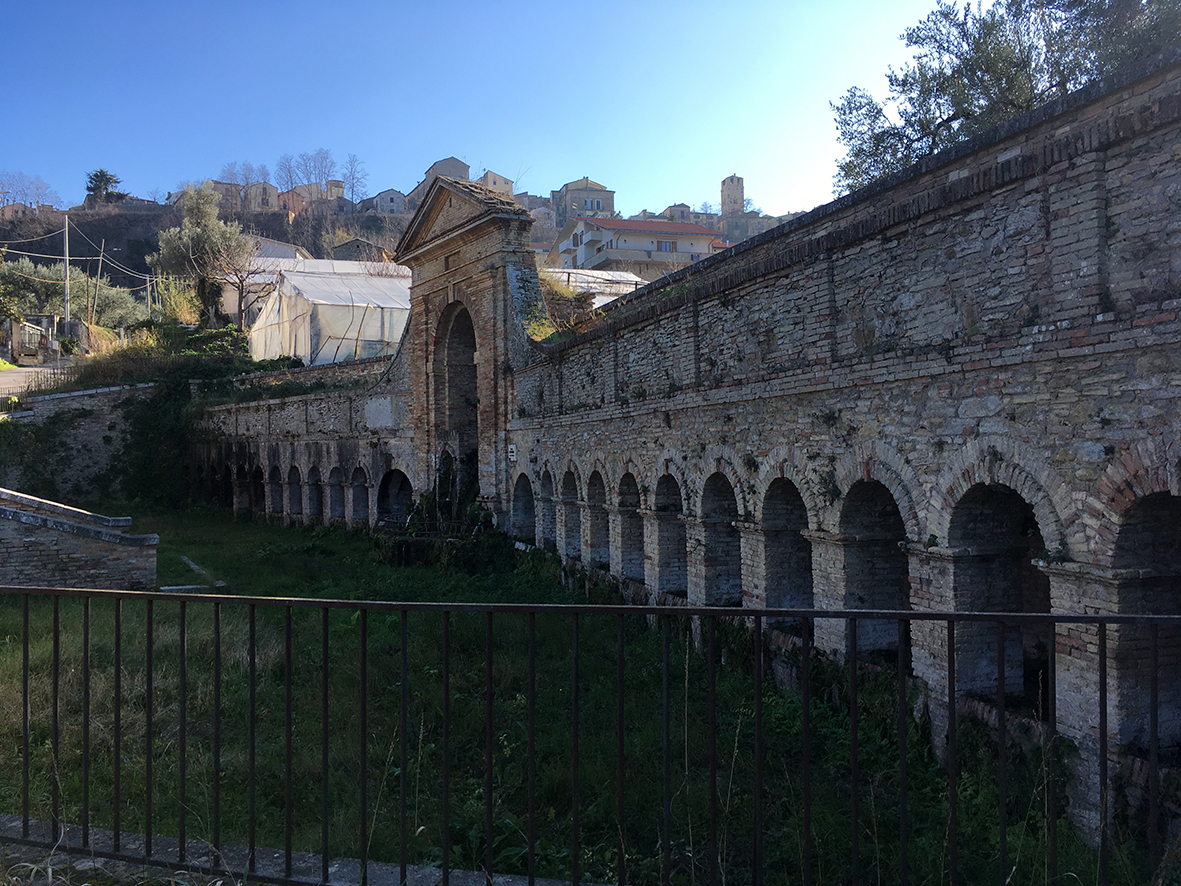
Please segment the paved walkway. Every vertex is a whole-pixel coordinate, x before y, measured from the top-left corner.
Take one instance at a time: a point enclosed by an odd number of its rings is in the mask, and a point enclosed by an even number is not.
[[[71,361],[68,357],[54,362],[29,366],[21,366],[11,369],[0,371],[0,395],[18,395],[24,392],[31,381],[37,378],[38,374],[50,370],[62,369],[70,365]]]

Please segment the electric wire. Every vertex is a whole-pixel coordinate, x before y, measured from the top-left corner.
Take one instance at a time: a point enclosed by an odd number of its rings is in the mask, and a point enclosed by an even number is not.
[[[63,229],[44,235],[38,237],[13,240],[0,240],[0,244],[13,244],[33,242],[50,238],[62,235],[65,229]]]
[[[147,280],[151,280],[151,274],[146,275],[130,269],[106,255],[104,248],[97,245],[75,224],[71,223],[71,227],[79,234],[95,249],[99,249],[103,256],[104,261],[126,274]],[[91,258],[96,258],[99,256],[92,256]]]

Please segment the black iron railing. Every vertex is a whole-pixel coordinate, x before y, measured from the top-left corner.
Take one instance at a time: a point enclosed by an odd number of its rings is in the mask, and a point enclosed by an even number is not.
[[[22,588],[0,588],[0,684],[8,692],[0,716],[7,762],[0,773],[0,841],[86,855],[282,883],[366,880],[378,862],[406,883],[416,865],[463,870],[635,883],[721,882],[1007,882],[1023,864],[1051,884],[1070,873],[1097,882],[1134,881],[1161,859],[1160,631],[1178,627],[1181,617],[727,609],[687,607],[429,604]],[[1046,697],[1018,712],[1006,668],[1006,636],[1033,625],[1095,628],[1094,748],[1070,759],[1058,730],[1056,653],[1044,658]],[[1148,633],[1147,802],[1117,828],[1110,766],[1127,748],[1112,748],[1108,732],[1108,627],[1133,626]],[[965,722],[957,674],[957,627],[995,625],[996,674],[988,727]],[[911,629],[922,622],[943,630],[944,672],[928,680],[930,733],[916,719]],[[1095,768],[1097,830],[1089,841],[1066,823],[1066,778],[1081,767]],[[994,770],[963,772],[960,741],[967,727],[972,742],[994,748]],[[887,620],[897,623],[897,641],[864,651],[858,630]],[[839,656],[816,651],[815,626],[840,622],[846,643]],[[987,838],[981,839],[981,797],[987,795]]]

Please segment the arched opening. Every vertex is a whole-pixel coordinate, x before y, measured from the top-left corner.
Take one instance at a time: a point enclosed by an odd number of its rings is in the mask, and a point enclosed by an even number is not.
[[[249,507],[253,514],[265,514],[265,502],[266,486],[261,466],[255,466],[251,472],[250,477]]]
[[[308,517],[318,522],[323,516],[323,498],[320,472],[318,466],[312,466],[309,470],[307,479],[308,489]]]
[[[333,467],[330,472],[328,481],[329,493],[329,520],[333,521],[344,520],[345,516],[345,497],[343,471],[338,467]]]
[[[379,486],[377,504],[377,515],[379,522],[386,522],[402,527],[407,521],[412,508],[413,492],[411,484],[407,476],[399,470],[390,470],[385,472]]]
[[[270,498],[270,513],[274,515],[281,515],[283,512],[283,489],[282,474],[280,469],[277,465],[271,467],[268,476],[268,490]]]
[[[249,511],[251,502],[250,485],[250,478],[246,467],[241,464],[236,468],[234,490],[234,500],[233,505],[235,510],[240,510]]]
[[[975,484],[965,493],[952,512],[949,528],[949,545],[956,553],[953,569],[956,608],[978,611],[1049,613],[1050,609],[1050,580],[1033,563],[1032,558],[1044,555],[1045,544],[1032,508],[1014,489],[1001,485]],[[1006,694],[1024,698],[1026,703],[1045,712],[1048,687],[1048,660],[1054,630],[1047,625],[1008,626],[1005,631],[1004,664]],[[970,623],[957,628],[957,671],[963,691],[993,694],[997,686],[997,626],[990,623]]]
[[[587,566],[598,567],[609,565],[609,520],[606,508],[606,491],[602,475],[597,471],[593,471],[588,480],[587,491],[588,515],[587,550]]]
[[[292,465],[289,469],[287,479],[288,507],[288,513],[294,517],[298,517],[302,516],[302,491],[300,471],[296,466]]]
[[[704,567],[705,605],[742,606],[741,552],[739,531],[735,525],[739,517],[735,493],[729,480],[721,472],[716,472],[706,479],[702,497],[701,515],[704,524],[705,544],[703,555]]]
[[[228,508],[232,508],[234,504],[234,495],[233,472],[230,464],[224,464],[220,473],[220,478],[219,501],[222,506]]]
[[[547,469],[542,476],[540,486],[540,507],[539,544],[548,550],[553,550],[556,543],[556,520],[553,477]]]
[[[513,490],[511,520],[511,533],[514,537],[531,544],[535,544],[536,532],[534,498],[532,485],[527,475],[523,473],[518,476]]]
[[[456,303],[444,314],[438,326],[433,370],[436,433],[440,444],[453,452],[458,473],[456,477],[456,508],[461,509],[479,496],[478,463],[479,402],[477,378],[477,350],[475,332],[470,314],[464,305]]]
[[[803,499],[797,488],[789,479],[777,478],[769,485],[763,502],[762,525],[764,536],[764,570],[767,607],[775,608],[812,608],[813,600],[811,544],[802,534],[808,529],[808,517]]]
[[[907,556],[901,545],[905,542],[905,526],[893,495],[883,483],[871,480],[861,480],[852,485],[841,508],[839,527],[844,556],[843,578],[845,583],[844,606],[849,609],[905,610],[909,608],[909,568]],[[858,624],[858,649],[867,650],[898,649],[899,630],[896,622],[869,620]]]
[[[625,473],[621,479],[619,487],[620,555],[620,570],[623,578],[640,581],[644,580],[644,551],[643,522],[639,513],[640,501],[640,494],[636,478],[630,473]]]
[[[681,490],[675,478],[665,473],[658,481],[655,496],[655,509],[657,513],[657,540],[656,561],[657,571],[656,592],[684,598],[687,594],[687,540],[683,515],[684,511]]]
[[[1121,614],[1181,615],[1181,498],[1168,493],[1153,493],[1134,502],[1121,519],[1112,564],[1117,573]],[[1120,625],[1108,628],[1116,637],[1116,658],[1120,685],[1118,709],[1120,743],[1145,748],[1149,741],[1151,668],[1150,631],[1146,626]],[[1161,746],[1174,748],[1181,744],[1181,629],[1168,625],[1158,626],[1158,727]]]
[[[356,467],[351,475],[352,520],[354,524],[360,524],[369,525],[369,499],[368,476],[362,467]]]
[[[568,470],[563,477],[561,495],[563,519],[563,532],[562,545],[564,555],[568,558],[580,561],[582,552],[581,541],[581,517],[578,496],[577,482],[573,471]]]

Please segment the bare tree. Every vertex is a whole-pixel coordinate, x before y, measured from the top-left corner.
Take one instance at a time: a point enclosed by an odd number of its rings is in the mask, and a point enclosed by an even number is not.
[[[342,176],[346,193],[350,201],[355,203],[364,197],[368,174],[362,161],[354,154],[349,154],[342,172]]]
[[[261,164],[257,167],[249,161],[239,163],[232,161],[223,166],[221,171],[220,180],[227,183],[236,185],[239,193],[239,205],[243,208],[247,207],[249,189],[253,184],[269,181],[269,172],[266,166]]]
[[[328,149],[320,148],[313,152],[302,152],[295,161],[295,169],[302,184],[320,184],[334,177],[336,171],[336,163]]]
[[[276,168],[276,185],[282,191],[289,191],[299,183],[299,178],[294,159],[291,154],[283,154],[278,160]]]
[[[224,272],[226,282],[237,292],[237,321],[240,328],[246,328],[246,313],[261,302],[273,290],[273,283],[264,283],[262,278],[276,275],[277,265],[273,260],[269,261],[259,257],[260,243],[257,237],[248,236],[249,244],[248,248],[234,248],[219,250],[218,259]]]

